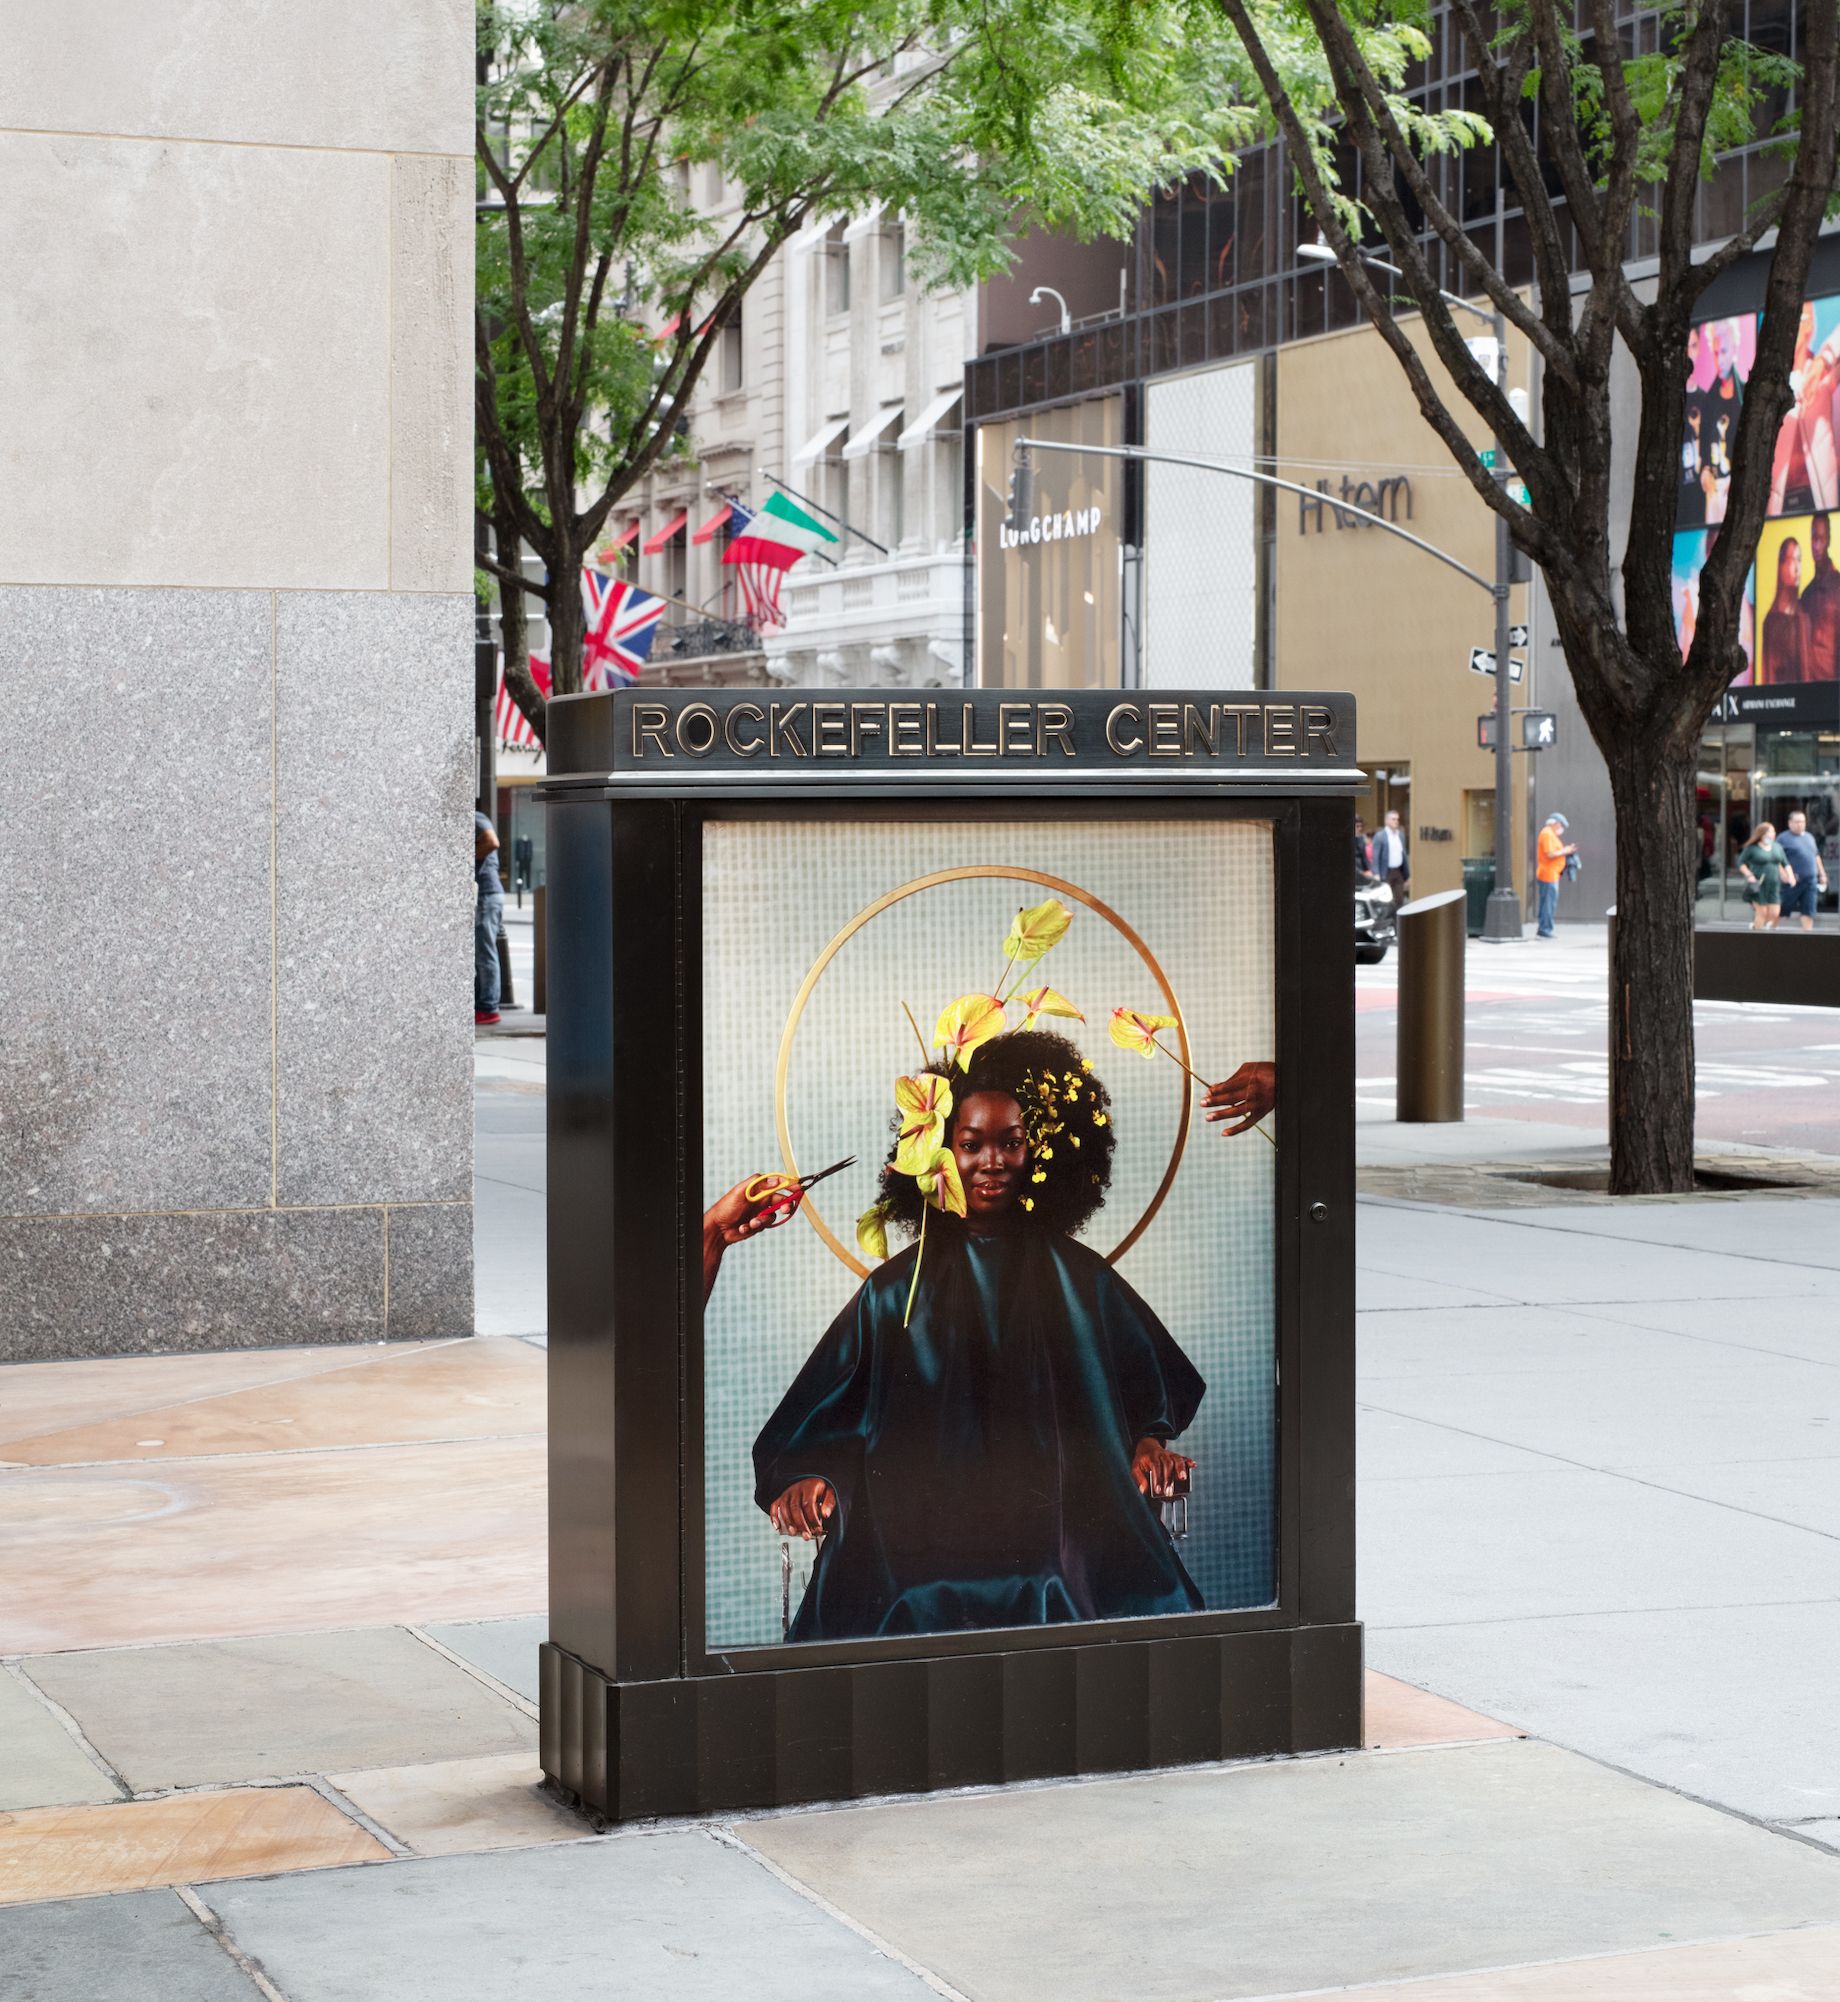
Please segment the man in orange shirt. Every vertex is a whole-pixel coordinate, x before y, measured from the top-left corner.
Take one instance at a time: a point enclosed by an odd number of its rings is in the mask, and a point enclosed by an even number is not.
[[[1558,885],[1565,871],[1567,859],[1576,853],[1575,845],[1564,842],[1563,831],[1570,825],[1564,815],[1556,813],[1548,817],[1538,837],[1536,871],[1538,890],[1538,936],[1544,938],[1554,937]]]

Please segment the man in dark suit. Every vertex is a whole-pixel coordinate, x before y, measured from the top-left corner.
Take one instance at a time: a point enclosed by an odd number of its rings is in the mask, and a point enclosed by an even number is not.
[[[1374,873],[1382,877],[1392,890],[1396,903],[1403,904],[1409,899],[1409,857],[1398,810],[1386,813],[1384,826],[1374,835],[1372,864]]]

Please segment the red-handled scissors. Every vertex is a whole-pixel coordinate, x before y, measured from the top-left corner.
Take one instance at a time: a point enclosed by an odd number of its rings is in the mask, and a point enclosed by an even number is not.
[[[745,1185],[744,1196],[749,1203],[764,1205],[756,1221],[780,1214],[789,1214],[799,1206],[806,1191],[827,1177],[854,1165],[857,1157],[851,1156],[825,1169],[795,1179],[782,1173],[765,1174],[754,1177]]]

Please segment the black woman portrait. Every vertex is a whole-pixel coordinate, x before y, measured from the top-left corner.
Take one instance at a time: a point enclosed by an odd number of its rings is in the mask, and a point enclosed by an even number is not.
[[[1186,1491],[1193,1462],[1177,1449],[1207,1393],[1203,1379],[1154,1312],[1082,1234],[1105,1204],[1115,1139],[1109,1094],[1079,1049],[1062,1035],[1025,1027],[981,1043],[958,1065],[938,1063],[903,1081],[937,1110],[932,1178],[898,1167],[907,1139],[888,1150],[876,1215],[909,1242],[872,1271],[813,1350],[754,1443],[755,1501],[782,1535],[818,1541],[817,1561],[787,1638],[797,1643],[1191,1613],[1205,1604],[1161,1518],[1159,1503]],[[953,1201],[928,1202],[929,1181]]]

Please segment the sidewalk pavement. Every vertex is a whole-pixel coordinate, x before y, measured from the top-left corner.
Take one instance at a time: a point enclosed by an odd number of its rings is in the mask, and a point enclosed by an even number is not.
[[[542,1050],[528,1039],[479,1046],[481,1328],[470,1342],[13,1366],[0,1384],[0,1993],[10,2001],[490,2002],[580,1989],[649,2002],[833,2002],[948,1995],[984,2002],[1205,2002],[1352,1991],[1378,2002],[1814,2001],[1840,1989],[1840,1282],[1840,1203],[1818,1197],[1501,1209],[1364,1199],[1360,1228],[1362,1584],[1372,1672],[1363,1752],[597,1834],[535,1786],[533,1676],[543,1621]],[[1411,1132],[1363,1124],[1370,1162],[1479,1159],[1588,1144],[1514,1119]]]

